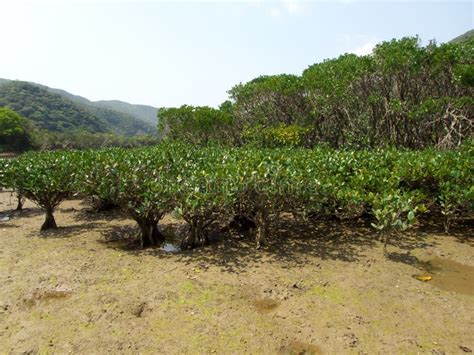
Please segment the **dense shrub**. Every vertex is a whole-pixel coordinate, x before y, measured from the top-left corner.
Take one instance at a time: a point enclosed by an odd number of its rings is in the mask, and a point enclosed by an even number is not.
[[[458,43],[447,43],[439,45],[433,42],[423,48],[418,37],[406,37],[377,44],[372,54],[364,56],[346,54],[311,65],[299,76],[285,74],[259,77],[243,84],[239,83],[228,91],[230,100],[223,103],[218,110],[205,107],[184,106],[162,110],[160,117],[161,132],[165,137],[183,139],[187,142],[198,144],[205,143],[211,139],[238,146],[248,143],[259,147],[294,146],[329,146],[333,148],[370,149],[395,147],[399,148],[424,149],[428,147],[454,148],[473,135],[474,129],[474,61],[474,39]]]
[[[56,206],[71,193],[80,192],[118,205],[134,219],[141,229],[141,246],[158,245],[164,241],[158,223],[164,214],[174,210],[189,224],[189,235],[183,241],[182,248],[192,248],[209,242],[208,227],[216,221],[225,221],[233,215],[244,216],[256,224],[256,246],[263,245],[268,237],[271,221],[284,212],[302,217],[332,214],[339,218],[353,218],[368,214],[373,216],[373,227],[383,235],[386,240],[414,224],[418,214],[439,209],[445,217],[446,229],[456,215],[473,209],[474,193],[474,150],[469,142],[459,149],[447,151],[431,150],[418,151],[376,150],[345,151],[326,148],[309,149],[287,148],[262,149],[256,148],[225,148],[212,146],[200,148],[182,144],[164,144],[154,147],[128,150],[119,148],[84,152],[64,152],[28,154],[10,163],[4,163],[0,173],[2,184],[12,187],[41,206],[48,216],[42,229],[55,226],[52,214]]]

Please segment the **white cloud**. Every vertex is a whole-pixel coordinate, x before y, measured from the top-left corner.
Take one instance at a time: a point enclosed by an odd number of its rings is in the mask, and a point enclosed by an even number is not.
[[[357,55],[366,55],[371,54],[377,42],[370,40],[355,48],[351,50],[350,49],[350,53],[353,53]]]

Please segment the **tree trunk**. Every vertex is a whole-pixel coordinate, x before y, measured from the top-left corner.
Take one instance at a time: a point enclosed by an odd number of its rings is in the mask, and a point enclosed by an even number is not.
[[[21,212],[23,211],[23,202],[24,204],[23,196],[21,194],[17,194],[17,199],[18,203],[17,204],[16,211]]]
[[[190,232],[188,236],[181,241],[181,250],[192,249],[209,244],[210,241],[203,227],[204,221],[198,219],[193,221],[188,222],[190,227]]]
[[[41,227],[41,231],[47,230],[50,229],[56,229],[57,227],[54,216],[53,215],[53,209],[46,209],[46,217],[44,222],[42,226]]]
[[[444,227],[444,230],[447,235],[449,232],[449,230],[451,222],[451,218],[449,216],[445,216],[443,223]]]
[[[255,222],[247,216],[238,214],[239,215],[235,215],[233,219],[229,225],[229,227],[234,229],[242,233],[244,233],[252,229],[256,228]]]
[[[164,236],[159,229],[157,223],[143,222],[139,222],[140,234],[140,245],[142,249],[147,247],[161,245],[164,241]]]
[[[383,251],[385,256],[389,255],[388,254],[387,246],[388,246],[390,239],[390,234],[389,232],[385,232],[383,235],[384,241]]]
[[[152,227],[152,234],[151,232],[152,239],[154,243],[153,245],[162,245],[165,241],[165,237],[160,230],[158,226],[158,224],[153,224]]]
[[[266,241],[268,233],[268,214],[264,211],[258,211],[256,216],[257,232],[256,239],[257,249],[261,248],[262,246],[266,244]]]

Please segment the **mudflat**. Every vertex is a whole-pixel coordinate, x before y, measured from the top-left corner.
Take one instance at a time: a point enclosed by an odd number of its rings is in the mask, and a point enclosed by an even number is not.
[[[71,200],[63,202],[55,214],[60,229],[39,233],[44,217],[42,211],[27,200],[24,213],[13,213],[15,201],[8,192],[0,192],[0,353],[220,353],[294,354],[343,353],[419,353],[448,354],[474,351],[474,239],[471,221],[461,221],[455,224],[449,234],[444,234],[441,221],[432,220],[422,221],[402,238],[393,240],[385,257],[382,244],[367,222],[322,220],[302,223],[284,217],[272,226],[269,246],[257,251],[252,239],[221,232],[221,242],[191,251],[179,251],[171,241],[162,248],[140,250],[131,243],[136,231],[135,223],[118,211],[94,213],[85,201]],[[169,236],[178,235],[186,228],[182,222],[166,215],[162,230]],[[420,281],[417,276],[431,276],[429,281]]]

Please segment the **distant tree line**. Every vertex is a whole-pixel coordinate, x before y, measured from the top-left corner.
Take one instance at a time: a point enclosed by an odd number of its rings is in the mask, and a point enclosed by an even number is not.
[[[472,136],[473,131],[474,95],[474,40],[439,45],[433,42],[421,47],[419,37],[407,37],[378,44],[371,55],[361,56],[349,54],[312,65],[303,72],[301,76],[285,74],[259,77],[245,84],[238,84],[228,91],[229,99],[218,108],[183,106],[179,108],[160,108],[159,132],[165,137],[176,138],[195,144],[201,144],[214,141],[236,145],[250,144],[260,146],[305,146],[326,145],[331,147],[372,148],[391,146],[400,148],[419,149],[430,146],[449,148],[460,145],[463,140]]]

